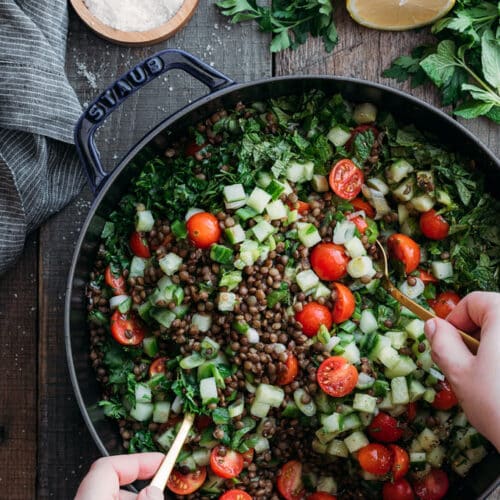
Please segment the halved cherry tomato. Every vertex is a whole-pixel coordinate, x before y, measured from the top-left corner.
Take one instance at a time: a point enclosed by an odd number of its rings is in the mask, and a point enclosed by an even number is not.
[[[433,209],[432,209],[420,215],[419,224],[420,228],[424,236],[430,239],[435,240],[440,240],[445,239],[448,235],[450,226],[448,222],[439,214]]]
[[[355,308],[355,300],[354,296],[351,291],[348,287],[340,283],[334,283],[334,287],[336,291],[336,297],[333,309],[332,316],[333,322],[336,324],[342,323],[351,317],[354,312]]]
[[[411,422],[416,418],[417,410],[417,406],[416,402],[411,402],[407,405],[407,409],[404,415],[405,415],[406,419],[407,422]]]
[[[213,421],[212,418],[207,415],[198,415],[195,420],[195,424],[196,428],[198,431],[202,431],[211,425]]]
[[[122,295],[126,293],[126,285],[124,277],[120,274],[121,275],[115,275],[110,264],[106,268],[104,278],[105,276],[105,282],[112,290],[115,295]]]
[[[379,131],[376,127],[372,125],[364,124],[365,125],[360,125],[356,127],[352,130],[350,139],[349,139],[345,145],[346,149],[350,151],[354,143],[354,141],[357,135],[361,133],[368,131],[366,130],[371,130],[376,138],[377,138],[380,132]]]
[[[335,397],[341,397],[345,396],[353,391],[358,381],[358,370],[343,357],[339,356],[332,356],[322,362],[317,371],[317,381],[323,391],[329,395]]]
[[[248,468],[248,466],[252,463],[254,456],[254,449],[252,448],[246,451],[247,452],[242,453],[244,465],[244,468]]]
[[[131,234],[129,242],[130,247],[133,253],[137,256],[143,258],[149,258],[151,255],[146,239],[137,231]]]
[[[315,246],[311,252],[310,259],[311,265],[315,273],[323,280],[333,281],[343,278],[347,273],[347,264],[349,263],[349,259],[344,250],[344,247],[333,243],[323,242]]]
[[[212,470],[217,476],[228,479],[236,477],[240,474],[244,466],[244,462],[243,455],[237,451],[226,448],[219,445],[212,449],[210,457],[210,465]],[[220,454],[221,448],[224,448],[225,452],[226,453]]]
[[[207,143],[199,144],[198,144],[194,141],[192,141],[187,144],[185,148],[185,155],[188,156],[192,156],[194,157],[196,153],[200,151],[207,146]]]
[[[313,337],[317,332],[320,326],[324,325],[329,331],[332,326],[332,315],[330,311],[327,307],[316,302],[310,302],[303,306],[302,311],[297,312],[295,316],[296,321],[302,325],[303,333],[309,337]]]
[[[199,212],[189,218],[186,225],[190,241],[198,248],[207,248],[218,241],[221,236],[221,230],[217,219],[214,215],[207,212]]]
[[[354,223],[359,232],[363,235],[368,227],[368,224],[364,218],[358,215],[359,216],[352,217],[348,217],[349,220]]]
[[[436,278],[430,273],[424,270],[420,269],[419,270],[419,277],[421,281],[425,284],[432,283],[437,283],[439,280]]]
[[[110,326],[112,336],[117,342],[123,345],[137,345],[141,343],[145,335],[144,329],[137,318],[132,314],[123,314],[118,309],[112,314]]]
[[[378,475],[384,475],[390,471],[392,463],[392,459],[391,452],[384,445],[376,443],[370,443],[359,450],[357,458],[361,467],[367,472]]]
[[[438,317],[442,318],[446,318],[461,300],[459,295],[452,291],[445,291],[440,294],[434,299],[428,300],[428,303],[435,312]]]
[[[218,500],[252,500],[252,498],[249,494],[242,490],[238,489],[233,489],[226,492],[218,498],[220,499]]]
[[[397,260],[403,263],[406,274],[413,272],[418,267],[420,260],[420,247],[413,239],[403,234],[397,233],[390,236],[387,241],[387,245],[390,255]]]
[[[329,183],[331,188],[337,196],[347,200],[351,200],[357,196],[361,190],[364,180],[364,176],[362,170],[357,167],[350,159],[340,159],[333,167],[329,175]]]
[[[296,460],[292,460],[283,465],[278,473],[277,482],[277,487],[281,495],[287,500],[302,500],[304,497],[304,487],[302,481],[302,466],[300,462]]]
[[[285,363],[286,371],[282,372],[278,375],[277,381],[278,385],[286,385],[292,383],[295,379],[298,373],[299,366],[298,361],[295,355],[289,352],[287,359]]]
[[[432,401],[432,406],[437,409],[446,411],[454,407],[458,404],[458,400],[454,392],[449,383],[446,380],[439,383],[440,388],[436,394],[433,403]]]
[[[299,214],[303,214],[309,211],[310,209],[310,204],[306,202],[299,200],[295,203],[289,202],[287,204],[291,210],[297,210]]]
[[[416,493],[420,500],[441,500],[446,494],[449,487],[449,481],[446,473],[440,469],[432,469],[425,477],[419,480],[415,481],[414,486],[415,493]]]
[[[162,357],[155,359],[151,364],[149,368],[149,376],[152,377],[158,374],[164,374],[166,371],[166,362],[168,358],[166,357]]]
[[[407,473],[409,469],[409,456],[407,452],[402,448],[394,444],[389,444],[387,446],[392,455],[392,465],[391,469],[393,480],[396,481],[404,477]]]
[[[337,500],[337,497],[328,493],[319,491],[311,494],[307,497],[307,500]]]
[[[403,430],[399,426],[398,420],[384,412],[379,412],[373,419],[368,428],[368,433],[374,440],[387,443],[395,442],[401,438],[403,434]]]
[[[206,467],[200,467],[199,469],[193,472],[189,472],[188,474],[182,474],[178,469],[174,469],[170,475],[166,486],[174,493],[178,495],[188,495],[199,489],[205,481],[207,474]]]
[[[367,217],[371,218],[372,219],[374,218],[376,214],[375,210],[368,202],[363,199],[359,197],[357,197],[349,202],[354,208],[357,211],[364,211]]]
[[[414,500],[415,498],[413,491],[410,485],[407,480],[403,478],[396,481],[394,483],[390,482],[385,483],[382,490],[383,500]]]

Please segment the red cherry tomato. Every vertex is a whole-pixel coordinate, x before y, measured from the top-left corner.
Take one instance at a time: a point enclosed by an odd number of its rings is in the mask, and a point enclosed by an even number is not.
[[[387,443],[398,441],[403,436],[403,431],[399,426],[398,420],[384,412],[379,412],[373,419],[368,428],[368,433],[374,440]]]
[[[188,495],[199,489],[205,481],[207,474],[206,467],[202,467],[194,472],[190,472],[187,474],[182,474],[178,469],[174,469],[170,475],[166,486],[174,493],[178,495]]]
[[[389,444],[387,446],[392,455],[392,465],[391,469],[393,480],[396,481],[404,477],[407,473],[409,469],[409,456],[407,452],[402,448],[394,444]]]
[[[407,405],[407,409],[404,415],[405,415],[406,419],[407,422],[411,422],[416,418],[417,410],[417,406],[416,402],[412,402]]]
[[[434,299],[428,300],[428,303],[435,312],[438,317],[442,318],[446,318],[461,300],[459,295],[452,291],[445,291],[440,294]]]
[[[358,451],[358,460],[361,467],[367,472],[378,475],[383,475],[389,472],[391,468],[392,462],[391,452],[383,445],[376,443],[372,443],[365,446]]]
[[[200,151],[207,146],[207,142],[200,145],[198,144],[194,141],[192,141],[187,144],[185,148],[185,155],[194,157],[196,153]]]
[[[311,265],[315,273],[323,280],[333,281],[343,278],[347,273],[347,264],[349,263],[349,259],[345,252],[343,247],[337,244],[324,242],[325,243],[320,243],[314,247],[311,253],[310,258]]]
[[[399,479],[393,483],[391,482],[386,482],[383,487],[382,496],[383,494],[383,500],[414,500],[415,498],[413,491],[410,485],[406,479]]]
[[[345,145],[346,149],[350,151],[354,143],[354,141],[357,135],[366,131],[371,130],[376,138],[377,138],[379,134],[379,130],[374,126],[373,125],[363,124],[365,125],[360,125],[356,127],[352,130],[350,139],[349,139]]]
[[[344,357],[338,356],[332,356],[322,362],[317,371],[317,381],[323,391],[327,394],[334,397],[341,397],[345,396],[353,391],[358,381],[358,372],[356,368],[347,361]]]
[[[252,463],[254,456],[254,449],[252,448],[241,454],[242,455],[244,464],[244,468],[248,468],[248,466]]]
[[[108,265],[105,271],[105,282],[112,290],[114,295],[122,295],[126,293],[126,285],[124,277],[121,274],[119,275],[114,274],[112,268],[111,270],[111,265]]]
[[[436,278],[430,273],[424,270],[419,269],[419,277],[422,281],[424,284],[433,283],[437,283],[439,280]]]
[[[225,452],[224,456],[219,453],[222,447],[219,445],[212,449],[210,460],[210,465],[212,470],[217,476],[228,479],[236,477],[240,474],[244,466],[244,460],[242,454],[237,452],[237,451],[225,448]]]
[[[149,258],[151,255],[146,239],[137,231],[131,234],[129,242],[130,247],[132,251],[136,256],[144,258]]]
[[[364,180],[363,172],[349,159],[342,159],[335,164],[332,169],[329,176],[329,183],[331,188],[335,193],[339,197],[347,200],[351,200],[357,196],[361,190]]]
[[[342,323],[350,318],[354,312],[355,308],[355,300],[354,296],[348,287],[340,283],[334,283],[334,287],[336,292],[336,297],[333,309],[332,316],[333,322],[336,324]]]
[[[277,487],[281,495],[287,500],[302,500],[304,497],[304,487],[302,481],[302,466],[300,462],[296,460],[292,460],[283,465],[278,473],[277,482]]]
[[[144,328],[133,314],[122,314],[118,309],[112,314],[110,327],[113,338],[119,343],[123,345],[128,345],[128,346],[140,344],[144,338],[145,334]]]
[[[414,488],[415,492],[420,500],[441,500],[446,494],[449,487],[449,481],[446,473],[440,469],[432,469],[425,477],[414,482]]]
[[[367,217],[371,218],[372,219],[374,218],[376,214],[375,210],[368,202],[363,199],[359,197],[354,199],[349,202],[354,208],[357,211],[364,211]]]
[[[430,239],[435,240],[440,240],[445,239],[448,235],[450,226],[448,222],[439,214],[437,214],[435,210],[431,209],[420,216],[419,225],[423,235]]]
[[[354,223],[359,232],[363,235],[368,227],[368,224],[364,218],[358,215],[359,216],[352,217],[348,217],[349,220]]]
[[[396,233],[390,236],[387,241],[387,245],[390,255],[397,260],[403,262],[406,274],[413,272],[418,267],[420,260],[420,247],[414,240],[403,234]]]
[[[292,383],[295,379],[298,373],[299,366],[298,361],[295,355],[289,352],[285,365],[286,367],[286,371],[282,372],[278,375],[277,381],[278,385],[286,385]]]
[[[306,202],[299,200],[298,201],[294,203],[290,202],[287,203],[290,209],[293,210],[297,210],[299,214],[303,214],[309,211],[310,209],[310,204]]]
[[[448,410],[454,407],[458,404],[458,400],[449,383],[446,380],[439,383],[440,390],[437,392],[432,405],[433,407],[439,410]]]
[[[220,495],[219,500],[252,500],[252,498],[249,494],[242,490],[237,489],[233,489],[226,492],[221,496]]]
[[[186,225],[190,241],[198,248],[207,248],[218,241],[221,236],[221,230],[217,219],[214,215],[207,212],[199,212],[189,218]]]
[[[149,368],[149,375],[151,378],[158,374],[164,374],[166,371],[166,362],[168,358],[166,357],[162,357],[155,359],[151,364]]]
[[[332,315],[327,307],[316,302],[309,302],[303,307],[302,311],[297,312],[295,316],[296,321],[302,325],[303,333],[309,337],[316,335],[317,331],[322,324],[329,330],[332,328]]]
[[[319,491],[311,494],[307,497],[307,500],[337,500],[337,497],[328,493]]]

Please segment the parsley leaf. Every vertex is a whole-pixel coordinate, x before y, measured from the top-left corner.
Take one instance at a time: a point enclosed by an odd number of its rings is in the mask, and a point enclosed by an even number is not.
[[[280,303],[287,306],[290,305],[291,297],[288,285],[286,282],[282,282],[278,290],[274,290],[267,295],[267,305],[271,310],[276,304]]]
[[[100,407],[104,408],[104,413],[107,417],[119,420],[120,419],[125,418],[127,413],[125,408],[119,400],[113,398],[109,400],[103,400],[98,403]]]
[[[131,438],[129,446],[129,453],[135,453],[151,451],[156,451],[157,449],[153,441],[153,434],[149,431],[144,430],[140,430],[136,432],[132,438]]]

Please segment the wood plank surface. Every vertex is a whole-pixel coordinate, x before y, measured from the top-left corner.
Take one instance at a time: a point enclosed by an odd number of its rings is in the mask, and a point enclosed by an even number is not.
[[[68,270],[79,229],[90,207],[90,194],[86,189],[77,200],[43,226],[40,232],[40,270],[39,275],[40,313],[39,370],[38,499],[69,499],[73,496],[90,463],[100,455],[83,422],[73,395],[66,364],[63,337],[64,294]],[[271,57],[268,51],[268,38],[258,33],[250,26],[232,26],[219,16],[214,6],[202,0],[197,12],[187,27],[172,39],[150,48],[128,48],[114,45],[98,38],[86,28],[75,15],[71,15],[67,63],[68,76],[82,103],[87,103],[121,74],[144,58],[163,48],[181,48],[190,52],[237,80],[244,81],[271,76]],[[105,165],[113,165],[146,132],[156,123],[182,105],[206,93],[206,89],[179,70],[159,79],[132,98],[123,108],[114,113],[110,125],[104,127],[97,140]]]
[[[14,500],[23,500],[35,498],[37,433],[37,327],[37,240],[34,235],[27,240],[25,252],[14,268],[0,278],[0,498]]]

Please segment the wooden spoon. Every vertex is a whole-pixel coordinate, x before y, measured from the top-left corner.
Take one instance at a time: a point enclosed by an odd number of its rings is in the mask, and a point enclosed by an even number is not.
[[[169,450],[152,480],[150,485],[157,487],[163,491],[165,488],[171,473],[175,465],[178,456],[183,446],[189,432],[193,424],[195,418],[194,414],[186,413],[178,433],[175,438]]]
[[[436,314],[431,311],[426,309],[402,293],[390,280],[389,275],[387,254],[382,244],[377,239],[376,243],[381,251],[384,263],[384,275],[382,283],[385,289],[389,292],[391,296],[423,320],[427,320],[436,317]],[[479,346],[479,342],[477,339],[462,331],[457,329],[468,349],[474,354],[476,354]]]

